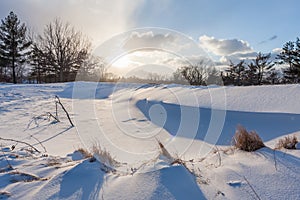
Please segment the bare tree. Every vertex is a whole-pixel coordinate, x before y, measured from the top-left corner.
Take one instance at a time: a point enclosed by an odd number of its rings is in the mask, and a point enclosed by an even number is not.
[[[172,80],[174,83],[183,84],[188,84],[187,80],[184,78],[181,72],[182,70],[182,68],[177,68],[175,72],[173,72],[173,75]]]
[[[194,65],[192,63],[191,65],[180,68],[180,71],[183,77],[192,85],[206,85],[209,77],[213,80],[212,76],[215,76],[217,72],[216,71],[215,69],[211,69],[213,68],[211,62],[203,60],[201,60],[201,61]]]
[[[87,58],[89,57],[91,44],[83,35],[68,23],[64,23],[57,19],[55,21],[48,24],[45,28],[43,34],[37,36],[33,45],[33,61],[37,67],[35,68],[38,70],[47,72],[55,75],[55,81],[59,80],[61,82],[65,81],[69,81],[75,79],[75,75],[80,67]],[[72,78],[68,76],[73,75]],[[41,68],[47,68],[42,70]]]

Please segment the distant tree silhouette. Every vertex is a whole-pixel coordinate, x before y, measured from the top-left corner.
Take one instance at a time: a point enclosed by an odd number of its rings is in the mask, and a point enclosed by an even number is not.
[[[229,67],[225,69],[225,73],[226,74],[222,73],[222,77],[225,85],[234,85],[239,86],[244,84],[246,72],[245,69],[246,71],[245,61],[243,60],[235,64],[231,61],[230,62]]]
[[[76,80],[85,81],[96,81],[94,82],[104,81],[106,80],[107,70],[107,64],[104,60],[103,58],[91,55],[89,58],[84,61],[82,65],[78,71]]]
[[[300,81],[300,40],[298,37],[295,42],[291,41],[286,42],[283,47],[282,50],[278,56],[277,54],[277,63],[280,64],[284,64],[289,65],[283,70],[284,74],[284,77],[288,83],[299,83]]]
[[[86,59],[88,59],[90,55],[90,48],[91,44],[83,35],[68,23],[64,23],[57,19],[55,21],[48,24],[44,30],[43,34],[36,37],[33,44],[33,48],[32,61],[34,65],[33,71],[37,74],[44,73],[48,76],[53,76],[55,81],[73,81],[75,78],[77,72]]]
[[[181,72],[182,68],[177,68],[175,72],[173,72],[172,82],[179,84],[188,84],[187,80],[183,76]]]
[[[235,64],[231,61],[229,65],[222,74],[222,77],[225,85],[233,85],[237,86],[248,85],[275,84],[280,83],[280,75],[278,71],[273,68],[275,63],[270,60],[271,54],[263,54],[259,52],[255,59],[249,62],[249,61],[242,60]],[[248,64],[245,63],[248,62]]]
[[[281,70],[277,70],[273,68],[273,69],[270,70],[267,75],[266,79],[266,83],[269,84],[281,84],[285,82],[282,79]]]
[[[274,62],[270,61],[271,55],[270,53],[266,54],[261,54],[263,53],[259,52],[255,59],[254,58],[250,64],[248,64],[248,68],[249,67],[247,74],[249,83],[253,85],[261,85],[267,78],[268,73],[274,66],[275,65]]]
[[[211,62],[205,60],[201,60],[196,64],[191,64],[188,66],[186,66],[179,68],[181,75],[188,81],[190,85],[201,85],[214,84],[218,84],[220,81],[220,77],[217,70],[213,67]],[[216,78],[219,77],[219,79]]]
[[[31,42],[27,37],[27,29],[25,23],[21,23],[16,14],[11,11],[8,16],[3,20],[1,20],[0,33],[0,52],[1,76],[9,77],[8,73],[11,73],[13,83],[17,83],[19,77],[21,78],[23,70],[23,64],[25,63],[26,59],[30,52],[29,49]]]

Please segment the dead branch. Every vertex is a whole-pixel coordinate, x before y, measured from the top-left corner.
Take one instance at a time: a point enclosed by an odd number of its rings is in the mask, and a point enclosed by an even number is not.
[[[276,153],[275,155],[276,151],[277,150],[273,150],[274,160],[274,164],[276,171],[278,171],[276,157]]]
[[[14,170],[14,169],[8,160],[6,156],[2,150],[1,149],[2,155],[3,153],[4,158],[6,161],[8,165],[8,169],[11,170],[9,169],[13,170]]]
[[[52,113],[48,112],[47,111],[47,116],[48,114],[50,119],[52,117],[53,118],[58,122],[59,122],[61,121],[57,118],[59,117],[54,116]]]
[[[244,176],[243,177],[244,179],[247,183],[257,198],[258,200],[262,200],[261,199],[256,192],[252,186],[249,182],[247,178]]]
[[[30,144],[26,142],[21,141],[13,139],[9,139],[0,137],[0,140],[8,141],[20,143],[24,144],[30,147],[34,150],[39,153],[41,153],[41,152]]]
[[[55,98],[56,100],[56,104],[59,104],[62,108],[66,114],[70,123],[73,128],[74,126],[73,122],[72,122],[70,117],[67,111],[61,102],[58,96],[56,94]]]
[[[45,154],[47,151],[45,147],[40,140],[33,135],[30,135],[30,137],[34,138],[41,146],[44,150]]]

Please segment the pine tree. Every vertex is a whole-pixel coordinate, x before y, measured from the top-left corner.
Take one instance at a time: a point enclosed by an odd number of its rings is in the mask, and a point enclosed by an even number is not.
[[[8,67],[12,69],[12,75],[13,83],[17,83],[17,77],[16,68],[21,66],[26,61],[26,57],[29,53],[28,49],[32,43],[26,39],[26,33],[27,29],[24,23],[21,24],[20,20],[18,19],[17,15],[11,12],[4,20],[1,20],[0,33],[0,57],[2,61],[7,65],[3,67]]]
[[[227,84],[233,84],[238,86],[243,85],[245,74],[245,69],[244,60],[243,60],[236,64],[234,64],[231,60],[229,66],[225,71],[226,72],[228,76],[227,77]]]
[[[287,68],[283,70],[284,72],[284,77],[288,82],[293,83],[298,83],[300,80],[300,40],[298,37],[296,41],[297,42],[288,41],[290,42],[285,43],[280,54],[277,57],[278,60],[277,61],[278,64],[287,64],[288,66]]]
[[[271,56],[270,52],[269,54],[262,54],[260,51],[257,56],[248,66],[250,71],[247,73],[249,74],[251,78],[250,79],[252,84],[259,85],[263,84],[263,83],[267,77],[266,77],[270,70],[274,67],[274,63],[271,61],[270,60]]]

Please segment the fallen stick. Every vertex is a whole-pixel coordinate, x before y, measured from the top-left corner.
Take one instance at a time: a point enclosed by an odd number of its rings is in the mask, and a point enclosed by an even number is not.
[[[41,153],[41,152],[30,144],[26,142],[21,141],[13,139],[9,139],[0,137],[0,140],[9,141],[20,143],[27,145],[36,151],[36,152]]]

